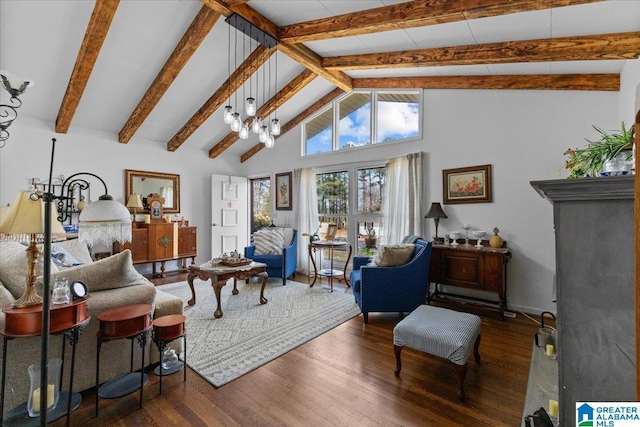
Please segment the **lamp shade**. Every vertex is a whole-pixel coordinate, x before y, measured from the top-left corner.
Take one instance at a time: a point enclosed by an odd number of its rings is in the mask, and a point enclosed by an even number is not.
[[[20,77],[5,70],[0,70],[0,82],[5,90],[13,97],[17,97],[23,93],[27,88],[36,85],[33,81],[27,78]]]
[[[447,218],[447,216],[444,212],[442,208],[440,203],[436,202],[431,204],[431,206],[425,217],[426,218]]]
[[[4,234],[19,235],[30,235],[35,234],[40,235],[44,234],[45,214],[45,203],[40,199],[32,200],[30,197],[31,193],[27,191],[19,191],[14,200],[13,204],[0,224],[0,233]],[[52,202],[51,207],[51,221],[50,221],[52,236],[60,235],[65,236],[65,231],[61,224],[57,219],[58,215],[56,206]]]
[[[134,208],[136,209],[143,208],[142,200],[140,194],[133,193],[135,194],[131,194],[128,200],[126,207],[129,208]]]
[[[131,227],[132,223],[129,211],[124,205],[113,200],[111,196],[107,195],[103,195],[96,201],[88,204],[80,214],[79,221],[78,237],[80,241],[84,241],[90,246],[100,243],[108,246],[115,242],[123,243],[131,241],[132,235]]]

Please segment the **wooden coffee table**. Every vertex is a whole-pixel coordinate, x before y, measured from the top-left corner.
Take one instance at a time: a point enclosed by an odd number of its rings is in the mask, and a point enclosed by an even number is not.
[[[196,302],[196,296],[193,281],[196,277],[204,281],[210,280],[217,300],[217,307],[214,313],[214,318],[219,318],[223,316],[221,305],[221,290],[230,278],[234,278],[234,287],[232,292],[233,296],[238,294],[237,285],[237,279],[246,280],[255,275],[262,278],[262,284],[260,294],[260,303],[265,305],[268,301],[264,296],[264,292],[265,286],[268,281],[268,275],[266,271],[266,264],[258,262],[251,262],[250,264],[237,267],[228,267],[221,265],[214,267],[208,263],[198,266],[189,265],[189,273],[187,279],[193,297],[188,301],[188,305],[193,306]]]

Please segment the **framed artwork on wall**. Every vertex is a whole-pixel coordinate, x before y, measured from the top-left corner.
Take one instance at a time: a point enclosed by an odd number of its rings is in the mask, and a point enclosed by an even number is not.
[[[290,172],[284,173],[276,174],[276,184],[275,188],[276,192],[276,210],[292,210],[292,173]]]
[[[443,170],[443,203],[448,204],[477,203],[492,202],[492,188],[491,165],[483,165]]]

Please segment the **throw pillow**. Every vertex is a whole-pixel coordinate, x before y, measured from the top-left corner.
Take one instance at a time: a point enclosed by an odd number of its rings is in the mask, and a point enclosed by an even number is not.
[[[55,243],[54,246],[57,246],[65,250],[76,260],[78,264],[84,264],[93,262],[89,249],[86,243],[82,242],[78,239],[71,239]]]
[[[278,255],[282,253],[284,238],[282,232],[277,229],[265,229],[257,231],[254,235],[255,255]]]
[[[283,236],[283,248],[291,245],[293,240],[293,231],[294,229],[290,227],[280,227],[273,229],[279,231]]]
[[[410,260],[413,254],[415,246],[414,244],[398,244],[394,245],[381,246],[378,251],[373,261],[377,266],[384,267],[391,267],[404,265]]]
[[[59,267],[70,267],[82,264],[76,260],[67,250],[56,244],[51,245],[51,257],[53,262]]]
[[[103,259],[90,263],[66,269],[52,275],[51,281],[53,282],[56,277],[65,277],[71,283],[77,280],[83,281],[87,285],[89,292],[119,288],[142,284],[148,284],[152,285],[146,278],[136,271],[133,265],[130,250],[127,250]]]

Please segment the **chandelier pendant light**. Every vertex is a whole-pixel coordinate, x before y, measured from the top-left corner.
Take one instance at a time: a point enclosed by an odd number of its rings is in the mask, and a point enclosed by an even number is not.
[[[266,147],[272,147],[274,143],[273,135],[279,135],[281,128],[277,118],[265,117],[261,118],[256,115],[260,108],[255,93],[259,93],[260,89],[258,76],[256,71],[255,76],[255,88],[250,75],[248,84],[243,82],[241,97],[244,101],[244,106],[238,106],[238,92],[241,87],[235,87],[234,106],[231,101],[231,83],[229,87],[229,105],[225,106],[223,119],[225,124],[229,124],[232,131],[237,132],[240,139],[248,139],[251,132],[257,134],[260,142],[264,143]],[[249,55],[255,50],[253,41],[257,42],[256,46],[261,45],[268,49],[274,48],[279,42],[276,38],[265,32],[238,14],[233,14],[224,21],[229,25],[228,50],[228,65],[231,61],[231,43],[234,43],[235,68],[237,71],[238,31],[246,37],[242,41],[242,52],[243,60],[246,60],[246,44],[249,43]],[[271,95],[271,85],[277,88],[277,58],[275,80],[271,80],[271,62],[269,59],[269,78],[265,84],[265,64],[262,68],[263,77],[262,81],[263,103],[268,99],[264,97],[266,88]],[[231,27],[236,29],[233,42],[231,34]],[[248,96],[243,96],[248,86]],[[229,79],[231,79],[231,74],[229,65]],[[244,111],[245,118],[241,117]]]

